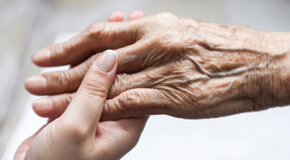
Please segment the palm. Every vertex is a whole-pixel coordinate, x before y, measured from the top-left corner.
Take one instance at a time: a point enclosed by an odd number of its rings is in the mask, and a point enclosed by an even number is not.
[[[127,137],[131,138],[133,143],[127,143],[128,147],[117,147],[118,151],[114,150],[119,153],[126,153],[132,148],[136,145],[141,134],[148,117],[141,117],[143,118],[126,119],[115,121],[105,121],[99,123],[95,141],[96,145],[102,150],[108,151],[112,149],[116,145],[126,145],[126,141],[121,141]],[[37,151],[41,151],[40,147],[43,147],[43,142],[52,142],[56,140],[60,141],[63,137],[56,132],[56,130],[52,130],[52,126],[54,126],[57,120],[50,123],[34,135],[28,138],[20,145],[15,154],[14,160],[24,160],[26,153],[32,151],[27,149],[31,148],[30,147],[39,149]],[[53,149],[59,150],[56,145]],[[49,144],[46,146],[54,146]],[[54,131],[53,134],[51,134],[51,131]],[[52,137],[47,135],[54,135]],[[65,150],[60,150],[63,152]],[[37,150],[33,150],[34,152]],[[130,130],[127,129],[130,128]]]

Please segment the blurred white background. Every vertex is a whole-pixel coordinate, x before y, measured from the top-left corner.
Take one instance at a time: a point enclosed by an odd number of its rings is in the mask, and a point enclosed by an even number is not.
[[[23,87],[23,82],[25,77],[41,72],[50,71],[56,69],[40,69],[32,65],[30,58],[33,52],[41,48],[52,44],[56,41],[65,40],[83,29],[90,24],[97,21],[105,21],[109,14],[116,9],[127,14],[136,9],[141,9],[148,15],[164,11],[168,11],[178,15],[211,22],[227,24],[232,23],[244,25],[265,31],[290,31],[290,0],[284,0],[178,0],[125,0],[119,1],[115,0],[0,0],[0,156],[4,160],[11,160],[16,147],[26,137],[32,134],[40,126],[45,123],[45,119],[40,118],[33,114],[30,104],[34,97],[28,94]],[[268,160],[276,159],[283,160],[290,160],[290,153],[288,149],[290,145],[290,130],[288,126],[290,119],[290,107],[283,107],[255,113],[249,113],[216,119],[202,120],[188,120],[178,119],[166,116],[152,116],[149,121],[137,146],[122,159],[128,160],[143,159],[171,159],[228,160],[242,160],[246,159],[253,160],[261,159]]]

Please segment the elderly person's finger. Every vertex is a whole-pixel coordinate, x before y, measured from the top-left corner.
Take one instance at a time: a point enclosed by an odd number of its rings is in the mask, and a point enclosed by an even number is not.
[[[32,56],[32,61],[36,64],[40,66],[55,66],[71,64],[73,65],[81,62],[87,58],[91,55],[99,52],[109,48],[112,49],[118,48],[134,43],[138,37],[136,33],[139,25],[138,23],[124,23],[120,24],[115,22],[123,21],[125,15],[119,11],[115,11],[109,16],[108,21],[111,23],[95,23],[86,28],[86,29],[76,36],[69,40],[38,51]],[[139,10],[131,12],[128,18],[129,21],[135,20],[143,17],[144,13]]]
[[[118,48],[134,43],[136,39],[138,24],[132,22],[128,23],[124,22],[125,23],[111,22],[104,23],[95,23],[91,25],[81,32],[81,33],[69,40],[41,50],[37,51],[32,57],[32,61],[36,64],[40,66],[55,66],[62,65],[73,64],[81,62],[93,54],[102,51],[106,49],[113,49]]]
[[[109,16],[108,20],[106,21],[111,22],[123,21],[125,17],[124,13],[119,11],[116,11],[112,12]],[[139,19],[143,17],[144,16],[144,12],[141,10],[136,10],[132,11],[129,15],[127,19],[129,21]]]
[[[31,81],[34,82],[29,84],[26,80],[25,86],[28,91],[34,94],[51,94],[67,92],[76,90],[80,84],[85,74],[92,62],[97,56],[96,55],[88,59],[86,63],[82,63],[81,65],[71,69],[67,71],[59,72],[48,73],[35,77],[41,79],[45,78],[45,83],[39,83],[42,84],[47,84],[45,85],[36,85],[35,80]],[[33,109],[38,116],[46,117],[55,118],[60,116],[65,110],[71,101],[73,97],[74,93],[66,93],[59,95],[52,96],[45,98],[41,98],[34,101],[32,105]],[[119,11],[115,11],[110,14],[108,21],[123,21],[124,17],[123,13]],[[127,20],[135,20],[140,18],[144,16],[144,12],[140,10],[136,10],[130,13]],[[125,75],[120,75],[118,79],[125,79],[121,77],[129,77]],[[117,94],[113,91],[115,96]],[[128,81],[122,81],[124,83]],[[71,77],[76,76],[73,78]],[[136,77],[138,76],[133,76]],[[128,85],[123,85],[126,86]]]
[[[35,75],[26,79],[24,85],[27,91],[28,91],[33,94],[39,95],[43,95],[60,94],[66,92],[72,92],[76,91],[90,66],[94,61],[100,54],[97,54],[86,60],[85,63],[81,63],[81,64],[77,66],[65,71],[61,71],[45,73],[40,75]]]
[[[164,75],[156,75],[156,73],[160,73],[162,69],[162,68],[158,69],[146,70],[144,71],[132,74],[120,74],[116,75],[115,81],[111,88],[109,93],[108,95],[108,99],[113,98],[118,95],[127,90],[137,88],[148,88],[153,87],[156,85],[156,81],[154,79]],[[55,118],[60,116],[65,110],[73,98],[74,94],[75,93],[67,93],[63,94],[51,96],[44,98],[36,99],[32,104],[32,106],[36,114],[40,116],[45,117]],[[159,76],[154,78],[153,79],[154,76]]]
[[[65,71],[62,71],[47,73],[30,77],[25,80],[25,86],[26,90],[33,94],[40,95],[50,95],[76,91],[80,84],[84,76],[89,68],[93,62],[99,55],[98,53],[79,65]],[[119,56],[118,63],[119,61],[117,73],[124,72],[129,73],[139,71],[146,67],[150,66],[154,66],[159,64],[167,60],[166,58],[162,59],[157,63],[155,63],[158,58],[154,60],[150,61],[150,53],[146,54],[147,51],[146,46],[146,42],[139,41],[133,45],[126,46],[126,47],[115,50]],[[146,55],[142,56],[143,52],[145,54]],[[148,43],[154,43],[153,41]]]
[[[65,93],[67,94],[63,94],[51,96],[43,98],[40,98],[33,101],[32,106],[33,109],[36,114],[42,117],[48,117],[53,119],[59,117],[66,109],[68,105],[69,105],[75,94],[76,93]]]
[[[113,120],[122,119],[128,117],[136,117],[152,115],[159,114],[165,114],[170,115],[170,113],[168,107],[171,103],[167,96],[162,90],[146,88],[140,89],[141,88],[137,89],[134,89],[126,91],[122,93],[118,96],[110,100],[107,100],[104,108],[102,116],[102,120]]]
[[[231,115],[239,113],[254,111],[253,109],[256,104],[250,99],[237,99],[229,100],[214,106],[209,105],[208,107],[202,108],[193,104],[192,103],[191,109],[186,109],[187,101],[181,102],[177,98],[185,99],[179,95],[173,95],[167,92],[162,91],[154,89],[133,89],[123,93],[119,96],[106,102],[101,119],[101,121],[122,119],[130,117],[136,117],[152,115],[160,114],[164,114],[179,118],[196,119],[214,118],[218,117]]]
[[[108,22],[112,22],[123,21],[125,17],[124,13],[119,11],[116,11],[112,12],[109,16],[107,20]]]
[[[76,91],[88,69],[92,63],[98,55],[99,54],[96,54],[84,62],[79,65],[72,68],[67,71],[66,71],[47,73],[41,75],[37,75],[27,78],[25,82],[25,87],[30,93],[38,95],[45,95],[58,94],[66,92],[71,92]],[[111,13],[108,19],[108,21],[112,21],[116,22],[121,21],[125,18],[123,13],[119,11],[116,11]],[[144,15],[143,11],[139,10],[134,10],[136,11],[131,12],[128,17],[128,20],[135,20],[140,18]],[[127,69],[121,69],[124,67],[118,67],[122,70],[120,71],[125,70]],[[125,68],[125,65],[121,65],[124,66]],[[133,49],[130,50],[133,51]],[[119,52],[122,53],[122,51]]]
[[[143,17],[144,16],[144,12],[141,10],[136,10],[132,11],[129,15],[127,19],[129,21],[138,19]]]

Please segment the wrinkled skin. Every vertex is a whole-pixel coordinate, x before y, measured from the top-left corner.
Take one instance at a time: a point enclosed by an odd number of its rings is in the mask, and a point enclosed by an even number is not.
[[[77,89],[91,63],[103,49],[112,48],[119,54],[118,74],[112,87],[102,115],[102,120],[111,120],[155,114],[165,114],[177,117],[188,118],[206,118],[219,117],[238,113],[266,109],[270,107],[287,105],[290,101],[289,78],[289,51],[290,33],[270,33],[236,25],[220,25],[179,17],[166,12],[146,17],[135,21],[116,23],[94,23],[77,36],[66,42],[38,51],[32,58],[33,62],[40,66],[54,66],[70,64],[74,67],[67,71],[50,73],[39,75],[46,79],[48,85],[39,87],[31,87],[28,79],[25,86],[29,92],[39,95],[54,95],[47,98],[53,101],[53,110],[43,114],[38,104],[32,105],[39,115],[47,117],[54,117],[59,115],[63,112],[73,96],[72,92]]]

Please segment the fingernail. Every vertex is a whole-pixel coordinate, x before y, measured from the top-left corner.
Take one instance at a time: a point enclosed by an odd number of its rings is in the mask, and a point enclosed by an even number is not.
[[[106,50],[103,54],[101,58],[99,58],[98,63],[97,61],[96,66],[100,71],[108,73],[109,72],[113,69],[117,61],[118,56],[116,52],[112,50]]]
[[[45,78],[41,76],[34,76],[27,78],[25,81],[25,85],[26,89],[30,91],[31,92],[39,92],[43,91],[46,87],[47,86],[47,82]]]
[[[43,63],[49,59],[51,53],[49,49],[45,48],[46,49],[42,49],[36,52],[32,57],[32,61],[34,62]]]
[[[42,99],[37,99],[33,101],[32,105],[35,112],[37,112],[37,114],[44,115],[49,113],[53,111],[53,104],[51,100],[47,98],[40,98]]]

